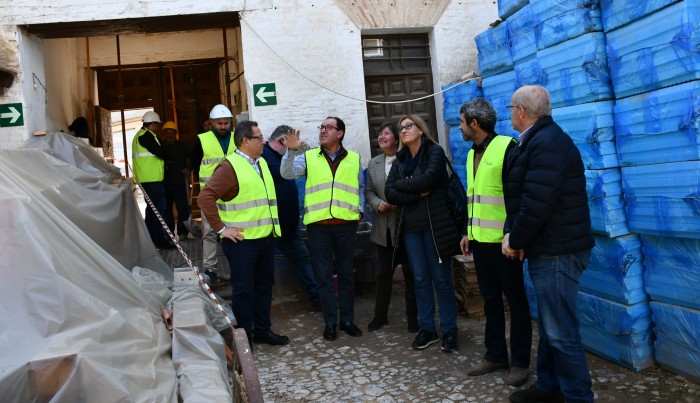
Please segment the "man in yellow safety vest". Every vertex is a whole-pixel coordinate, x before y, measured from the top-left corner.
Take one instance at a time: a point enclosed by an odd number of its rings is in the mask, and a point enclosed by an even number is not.
[[[274,257],[274,238],[281,236],[276,195],[273,178],[265,160],[261,158],[264,142],[262,134],[256,122],[244,121],[237,124],[234,139],[237,148],[218,165],[207,182],[207,186],[201,191],[198,200],[202,213],[213,229],[222,239],[222,249],[229,263],[232,288],[232,307],[238,326],[244,328],[250,341],[282,346],[290,341],[288,337],[276,334],[271,329],[270,313],[275,266]]]
[[[286,141],[288,149],[281,162],[280,170],[282,177],[292,180],[306,175],[303,222],[307,227],[310,251],[325,323],[323,338],[330,341],[337,339],[338,307],[340,311],[340,329],[353,337],[360,337],[363,333],[354,323],[354,286],[353,257],[357,227],[362,215],[364,203],[364,179],[359,154],[345,149],[342,143],[345,132],[345,124],[339,117],[327,117],[319,127],[319,148],[309,149],[301,139],[299,131],[289,134]],[[333,275],[336,269],[338,288],[338,304],[335,297]]]
[[[505,332],[505,319],[502,294],[506,297],[511,313],[511,329],[510,333],[511,367],[505,383],[516,387],[527,381],[531,347],[532,331],[528,303],[524,288],[522,260],[509,259],[501,253],[501,244],[506,213],[505,208],[502,177],[504,160],[508,152],[518,144],[513,138],[495,134],[496,113],[491,104],[483,98],[475,98],[462,106],[460,127],[464,140],[473,142],[466,164],[467,176],[468,220],[460,245],[463,255],[473,254],[478,283],[483,298],[486,319],[485,330],[485,342],[486,352],[483,360],[468,370],[470,376],[484,375],[497,369],[510,367]]]

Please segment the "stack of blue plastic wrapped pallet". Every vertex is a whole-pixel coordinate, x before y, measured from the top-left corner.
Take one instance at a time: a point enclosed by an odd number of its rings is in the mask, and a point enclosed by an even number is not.
[[[460,121],[460,109],[463,104],[474,98],[481,97],[482,93],[477,78],[463,82],[449,84],[442,87],[443,91],[443,120],[449,126],[448,137],[453,166],[466,189],[467,184],[466,171],[466,162],[467,156],[472,144],[471,142],[465,142],[459,129]]]
[[[612,83],[616,99],[614,109],[617,150],[622,168],[622,182],[629,228],[640,235],[645,259],[645,288],[650,297],[655,336],[655,358],[660,365],[700,381],[700,298],[697,290],[700,285],[700,116],[700,55],[697,50],[700,43],[700,0],[650,0],[642,2],[635,0],[600,0]]]
[[[582,340],[586,349],[629,368],[640,370],[654,364],[651,312],[647,294],[644,288],[644,267],[639,236],[629,233],[620,165],[616,146],[615,103],[599,0],[531,0],[527,1],[499,1],[499,15],[504,21],[476,37],[484,96],[494,104],[501,121],[510,123],[506,108],[514,91],[522,85],[535,84],[545,86],[550,92],[554,119],[572,138],[580,151],[585,165],[593,232],[597,238],[589,266],[581,280],[581,292],[578,299]],[[534,297],[532,285],[526,284],[529,297]],[[536,304],[530,300],[532,313],[536,317]],[[504,52],[509,46],[510,54]]]

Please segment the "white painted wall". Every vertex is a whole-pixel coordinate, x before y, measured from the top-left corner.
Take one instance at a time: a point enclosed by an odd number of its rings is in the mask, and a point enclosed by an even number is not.
[[[37,130],[43,130],[47,129],[46,122],[47,90],[45,73],[43,61],[43,44],[40,38],[21,31],[19,33],[20,55],[20,76],[24,121],[25,132],[23,138],[24,141]]]
[[[337,116],[344,120],[346,127],[344,146],[361,154],[364,165],[369,161],[370,151],[368,139],[368,127],[365,98],[360,31],[340,9],[330,0],[322,0],[310,2],[302,0],[294,1],[289,0],[276,5],[274,9],[243,12],[241,24],[244,58],[245,80],[248,91],[250,119],[258,121],[263,134],[267,137],[279,124],[286,124],[301,129],[303,138],[309,145],[318,146],[318,126],[328,116]],[[277,105],[254,107],[252,84],[276,83]]]
[[[0,104],[15,103],[23,103],[21,81],[19,53],[20,53],[19,31],[14,27],[0,27],[0,61],[5,69],[17,73],[13,85],[0,96]],[[25,127],[0,127],[0,149],[17,149],[24,143],[27,131]]]
[[[82,101],[87,99],[86,71],[80,64],[80,42],[84,42],[84,38],[73,39],[52,39],[43,41],[43,59],[45,70],[47,91],[46,118],[46,128],[52,131],[63,130],[68,132],[68,127],[77,116],[86,116],[86,104]]]

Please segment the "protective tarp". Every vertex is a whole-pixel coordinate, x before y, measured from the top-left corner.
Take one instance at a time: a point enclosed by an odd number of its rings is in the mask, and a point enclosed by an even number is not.
[[[694,239],[667,237],[661,237],[645,235],[641,236],[646,266],[644,274],[646,290],[653,300],[690,308],[700,310],[700,293],[697,288],[700,283],[700,239]]]
[[[621,166],[631,166],[686,161],[700,160],[700,81],[690,82],[617,100],[614,108],[617,149]]]
[[[655,356],[658,363],[663,367],[673,372],[681,374],[690,378],[700,383],[700,331],[700,311],[663,303],[652,302],[651,307],[653,320],[655,324],[654,332],[656,337],[655,344]]]
[[[43,198],[103,249],[124,266],[129,269],[135,266],[145,267],[160,273],[168,280],[173,280],[172,271],[163,260],[151,240],[135,199],[129,182],[120,177],[118,168],[108,164],[88,146],[81,141],[64,133],[50,133],[45,136],[31,138],[25,145],[25,150],[3,152],[0,174],[23,188],[29,188],[40,193]]]
[[[516,66],[522,62],[531,59],[536,56],[537,48],[535,32],[535,20],[532,6],[528,4],[511,16],[508,20],[508,25],[510,45],[513,62]]]
[[[121,226],[111,227],[118,218],[128,220],[125,199],[132,197],[127,188],[115,186],[38,150],[0,150],[0,277],[0,341],[0,395],[6,403],[37,401],[68,402],[177,402],[176,374],[170,357],[171,339],[163,322],[160,306],[165,303],[162,292],[144,292],[125,267],[92,239],[93,235],[98,239],[107,234],[120,243],[124,254],[144,255],[139,236],[132,231],[120,235]]]
[[[654,364],[654,350],[652,340],[652,333],[651,310],[647,301],[632,305],[621,304],[585,293],[579,291],[577,299],[577,313],[579,318],[581,340],[585,349],[620,365],[636,371],[640,371]]]
[[[511,117],[509,108],[513,93],[517,90],[517,86],[515,71],[512,70],[504,73],[487,77],[482,80],[482,86],[483,96],[491,103],[497,114],[497,119],[505,120]]]
[[[463,104],[477,97],[482,96],[481,88],[477,79],[473,79],[460,83],[451,83],[443,86],[441,90],[446,90],[443,94],[443,118],[445,123],[449,125],[458,125],[461,123],[460,118],[460,109]]]
[[[649,299],[644,288],[644,268],[641,242],[637,235],[633,234],[614,238],[595,236],[595,245],[591,253],[589,264],[580,279],[580,290],[607,299],[624,304],[632,305]]]
[[[643,165],[639,166],[622,168],[622,184],[626,200],[627,216],[630,230],[636,233],[650,235],[700,239],[700,161],[688,161],[663,164]]]
[[[520,9],[527,4],[529,4],[529,0],[498,0],[498,12],[499,18],[504,20]]]
[[[541,84],[550,91],[552,108],[575,105],[590,102],[613,99],[613,93],[607,59],[605,34],[598,32],[584,34],[575,38],[539,51],[537,57],[544,73],[544,80]]]
[[[608,54],[611,78],[616,98],[621,98],[693,80],[700,78],[700,55],[698,51],[700,44],[700,0],[685,0],[655,12],[626,26],[607,33]]]

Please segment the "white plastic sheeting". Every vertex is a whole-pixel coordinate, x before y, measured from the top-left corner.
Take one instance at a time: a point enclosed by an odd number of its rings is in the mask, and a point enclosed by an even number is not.
[[[119,173],[79,140],[60,133],[52,133],[45,137],[33,139],[27,145],[33,149],[0,151],[0,321],[0,395],[2,402],[178,402],[178,378],[171,356],[172,341],[162,319],[161,306],[167,304],[172,292],[168,287],[172,272],[152,245],[128,183],[120,180]],[[196,341],[202,334],[192,336]]]

